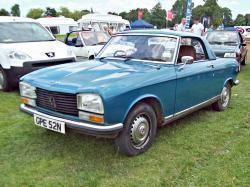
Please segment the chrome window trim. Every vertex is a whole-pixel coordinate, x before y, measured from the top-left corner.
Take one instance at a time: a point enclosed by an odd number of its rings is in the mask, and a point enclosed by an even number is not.
[[[109,43],[112,39],[113,37],[120,36],[147,36],[164,37],[174,38],[178,41],[176,41],[175,51],[173,56],[173,60],[170,62],[154,61],[150,60],[134,59],[133,58],[130,60],[139,61],[148,62],[158,64],[165,64],[172,65],[176,64],[178,55],[177,51],[179,52],[180,41],[180,37],[178,36],[165,34],[161,34],[145,33],[116,33],[118,34],[114,34],[106,44],[99,52],[96,58],[99,59],[103,49],[104,50],[105,50]],[[109,57],[107,58],[114,59],[122,59],[124,58]]]

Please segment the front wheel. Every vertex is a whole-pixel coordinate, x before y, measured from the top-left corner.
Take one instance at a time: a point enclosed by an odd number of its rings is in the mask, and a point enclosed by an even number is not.
[[[220,98],[217,102],[212,105],[213,109],[217,111],[223,111],[227,109],[230,104],[231,98],[231,86],[228,82],[223,88]]]
[[[151,106],[145,103],[140,103],[131,111],[125,121],[124,127],[123,131],[119,134],[115,141],[119,151],[124,154],[130,156],[134,156],[143,153],[148,149],[149,149],[154,140],[154,139],[156,135],[157,125],[157,121],[155,112]]]
[[[0,69],[0,91],[10,91],[11,89],[11,87],[8,80],[7,75],[3,68],[1,66]]]

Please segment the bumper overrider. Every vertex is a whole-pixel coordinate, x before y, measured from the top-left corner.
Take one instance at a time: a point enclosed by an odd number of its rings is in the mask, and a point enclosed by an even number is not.
[[[74,121],[58,117],[57,117],[42,113],[38,111],[34,108],[26,105],[25,104],[21,104],[20,106],[20,110],[23,112],[33,116],[34,115],[38,115],[54,120],[55,120],[66,123],[65,124],[67,130],[67,128],[75,130],[81,133],[97,136],[108,136],[113,137],[117,135],[122,129],[124,124],[120,123],[112,125],[99,125],[93,124],[90,122],[82,122]]]

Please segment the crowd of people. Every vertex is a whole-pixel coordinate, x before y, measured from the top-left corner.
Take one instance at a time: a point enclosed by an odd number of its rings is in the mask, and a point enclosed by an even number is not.
[[[204,26],[201,22],[200,24],[200,19],[198,18],[194,18],[193,20],[193,24],[191,28],[191,30],[188,30],[191,32],[196,34],[200,36],[204,36],[205,32],[204,31]],[[176,24],[174,27],[175,32],[176,31],[180,31],[184,32],[187,31],[186,26],[186,18],[182,18],[181,22],[180,24]]]

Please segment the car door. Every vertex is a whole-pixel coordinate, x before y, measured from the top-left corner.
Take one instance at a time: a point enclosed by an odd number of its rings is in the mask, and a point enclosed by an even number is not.
[[[195,51],[194,58],[194,63],[190,64],[183,65],[180,61],[176,65],[177,82],[176,91],[175,113],[177,113],[190,108],[203,102],[207,101],[215,96],[213,85],[214,75],[214,66],[213,62],[208,60],[208,56],[205,48],[203,43],[200,39],[196,38],[185,38],[181,45],[179,55],[178,59],[180,60],[181,56],[190,56],[193,54],[189,52],[183,53],[185,54],[180,54],[181,53],[182,46],[193,46]]]

